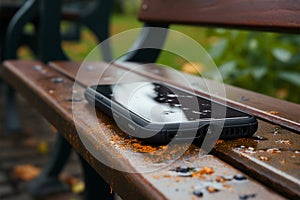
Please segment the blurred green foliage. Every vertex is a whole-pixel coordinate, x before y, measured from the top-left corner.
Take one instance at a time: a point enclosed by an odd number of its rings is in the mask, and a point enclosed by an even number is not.
[[[243,31],[224,29],[209,29],[187,26],[172,26],[172,29],[179,31],[189,36],[194,39],[206,49],[218,67],[222,75],[224,82],[233,85],[279,98],[285,99],[292,102],[300,103],[300,34],[292,34],[294,35],[265,32],[259,32]],[[185,61],[167,52],[162,52],[159,62],[177,69],[182,69]],[[130,0],[127,4],[120,0],[118,2],[123,7],[124,14],[133,16],[135,21],[141,0]],[[184,44],[180,44],[182,48],[189,50]],[[214,79],[213,74],[207,75]],[[122,24],[126,24],[126,21],[122,21]],[[180,41],[175,42],[180,43]]]
[[[300,103],[300,39],[299,35],[293,35],[273,33],[230,30],[220,29],[210,29],[206,31],[207,37],[218,37],[219,39],[209,50],[210,54],[219,68],[225,82],[234,85],[269,95]]]
[[[233,85],[268,95],[284,99],[298,103],[300,103],[300,38],[299,34],[290,35],[274,33],[241,31],[225,29],[209,29],[191,26],[172,26],[171,28],[187,35],[194,39],[207,50],[217,65],[223,77],[224,82]],[[98,43],[96,39],[93,35],[87,28],[82,28],[81,41],[69,42],[63,42],[63,48],[72,60],[82,61],[88,54]],[[138,22],[135,14],[113,14],[111,24],[111,33],[112,35],[134,28],[142,27],[142,23]],[[174,68],[180,70],[186,61],[177,57],[169,53],[163,52],[159,59],[159,62]],[[22,48],[18,51],[22,58],[29,59],[32,57],[27,48]],[[192,54],[194,50],[185,45],[184,41],[175,41],[176,45]],[[214,79],[214,74],[207,74],[207,75]]]

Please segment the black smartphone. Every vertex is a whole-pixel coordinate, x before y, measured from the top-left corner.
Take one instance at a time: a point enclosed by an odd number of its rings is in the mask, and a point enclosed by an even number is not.
[[[114,118],[117,125],[126,133],[134,137],[139,138],[151,143],[160,144],[165,144],[173,140],[180,142],[194,140],[203,140],[208,130],[209,124],[221,124],[221,130],[220,139],[233,139],[241,137],[250,137],[257,131],[258,123],[255,117],[240,110],[212,101],[209,99],[169,84],[157,82],[135,82],[131,83],[121,83],[109,85],[96,85],[88,87],[85,92],[85,98],[98,109]]]

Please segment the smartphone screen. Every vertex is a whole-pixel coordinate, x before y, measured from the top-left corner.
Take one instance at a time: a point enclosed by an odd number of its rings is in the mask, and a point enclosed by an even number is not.
[[[135,82],[133,83],[121,83],[113,85],[98,85],[96,89],[98,93],[102,94],[102,95],[149,122],[160,123],[178,123],[195,121],[218,119],[231,118],[248,118],[249,116],[245,113],[223,105],[210,101],[210,100],[193,94],[166,84],[149,82]],[[218,108],[222,108],[223,112],[225,107],[226,114],[219,112],[218,114]],[[214,105],[214,113],[212,116],[212,102]]]

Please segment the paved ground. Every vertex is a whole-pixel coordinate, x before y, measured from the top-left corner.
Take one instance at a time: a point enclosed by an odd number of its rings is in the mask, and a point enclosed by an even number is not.
[[[4,98],[3,86],[1,83],[0,88],[0,200],[27,200],[38,199],[53,200],[51,199],[60,200],[60,199],[67,200],[74,200],[81,199],[81,195],[70,190],[63,193],[50,195],[45,197],[39,198],[34,197],[26,191],[26,187],[29,181],[22,181],[21,179],[31,174],[33,177],[35,172],[38,172],[45,164],[54,142],[56,134],[55,129],[35,110],[23,99],[19,95],[18,100],[18,107],[21,117],[24,130],[21,134],[10,135],[4,134],[4,104],[3,106]],[[82,176],[79,163],[75,152],[63,172],[63,177],[67,177],[71,181],[73,186],[71,187],[77,191],[82,191]]]

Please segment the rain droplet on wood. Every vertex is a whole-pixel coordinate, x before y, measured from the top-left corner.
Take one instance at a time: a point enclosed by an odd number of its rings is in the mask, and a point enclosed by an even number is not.
[[[247,194],[245,195],[240,195],[239,198],[241,200],[248,200],[250,198],[255,198],[256,196],[256,194]]]
[[[268,139],[266,138],[264,138],[266,137],[255,135],[257,136],[252,136],[252,139],[259,141],[264,141]]]
[[[244,175],[240,174],[237,174],[233,176],[233,180],[234,179],[238,181],[246,180],[247,179]]]
[[[201,188],[196,188],[195,190],[194,188],[193,194],[198,197],[202,197],[203,196],[203,192]]]
[[[33,69],[37,71],[39,71],[43,69],[42,66],[38,65],[34,65],[36,66],[33,66]]]
[[[270,159],[270,157],[266,156],[259,156],[258,159],[264,161],[269,161]]]
[[[73,102],[80,102],[84,99],[78,97],[74,97],[72,98],[66,99],[66,101]]]
[[[54,77],[56,78],[52,78],[51,81],[55,83],[60,83],[64,82],[63,78],[59,77]]]
[[[242,101],[248,101],[250,99],[248,98],[243,96],[239,99]]]

